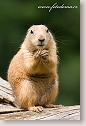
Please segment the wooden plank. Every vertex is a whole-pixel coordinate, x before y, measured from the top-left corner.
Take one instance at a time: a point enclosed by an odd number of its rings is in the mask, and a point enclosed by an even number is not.
[[[80,106],[78,105],[76,106],[66,106],[59,109],[55,108],[45,108],[44,111],[40,112],[40,113],[28,111],[23,111],[23,112],[21,111],[17,112],[13,112],[4,114],[0,114],[0,120],[80,120]]]
[[[0,98],[7,102],[13,102],[14,100],[14,98],[9,94],[0,89]]]
[[[25,111],[25,110],[18,108],[15,107],[9,104],[0,104],[0,114],[8,113],[12,112]]]
[[[0,76],[0,100],[3,101],[10,103],[10,102],[13,103],[14,101],[14,99],[12,89],[10,85],[7,81],[3,80]]]
[[[12,90],[12,89],[9,83],[5,80],[0,77],[0,84],[7,88],[8,89]]]
[[[11,90],[0,83],[0,90],[2,90],[7,93],[11,95],[13,94],[12,89]]]

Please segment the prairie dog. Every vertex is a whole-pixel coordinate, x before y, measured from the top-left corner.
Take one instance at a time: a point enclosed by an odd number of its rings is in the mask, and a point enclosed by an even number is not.
[[[39,112],[43,110],[43,107],[58,107],[58,105],[53,105],[52,103],[55,99],[58,94],[58,76],[57,71],[58,61],[58,57],[56,53],[57,49],[56,48],[56,43],[51,33],[45,25],[33,25],[28,29],[27,34],[22,44],[20,49],[17,53],[13,58],[9,66],[8,71],[8,80],[12,87],[13,92],[15,97],[15,101],[18,106],[25,109],[34,111]]]

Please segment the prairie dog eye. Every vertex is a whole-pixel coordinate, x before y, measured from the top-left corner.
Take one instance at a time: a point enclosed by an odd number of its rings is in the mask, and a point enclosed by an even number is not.
[[[33,34],[33,30],[31,30],[30,33]]]
[[[49,31],[47,28],[46,32],[48,33]]]

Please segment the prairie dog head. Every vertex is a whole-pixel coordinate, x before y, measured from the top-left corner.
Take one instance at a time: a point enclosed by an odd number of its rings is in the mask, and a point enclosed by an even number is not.
[[[53,37],[51,33],[45,25],[34,25],[32,26],[28,29],[26,37],[24,41],[25,46],[29,49],[35,50],[38,49],[46,49],[51,48],[49,47],[53,45],[51,44],[55,45],[55,43]]]

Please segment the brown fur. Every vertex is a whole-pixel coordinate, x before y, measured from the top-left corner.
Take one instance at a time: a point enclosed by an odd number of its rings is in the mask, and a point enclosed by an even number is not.
[[[11,85],[15,96],[15,100],[17,104],[20,108],[23,108],[34,111],[41,111],[43,110],[43,106],[46,107],[58,107],[52,104],[51,104],[55,99],[58,93],[58,79],[57,70],[58,58],[56,54],[56,44],[52,35],[50,31],[48,31],[46,26],[42,25],[33,25],[33,26],[29,28],[25,39],[22,45],[21,44],[21,48],[18,52],[13,58],[9,66],[8,73],[8,80]],[[40,44],[43,44],[43,46],[40,46]],[[43,41],[42,43],[40,42]]]

